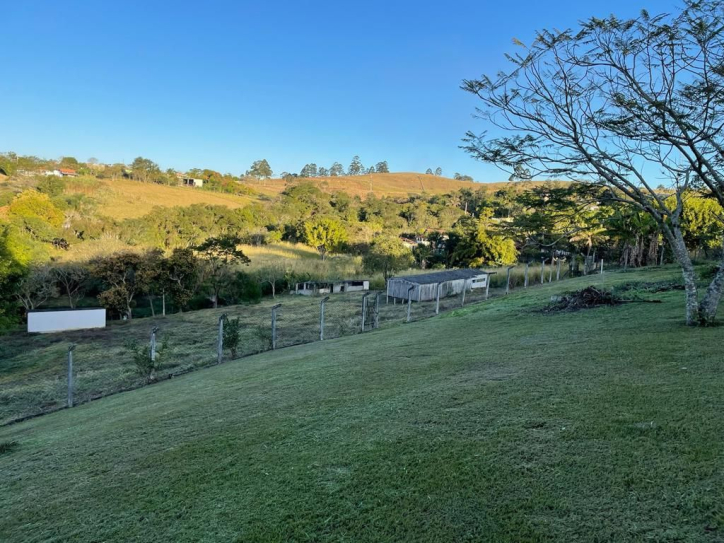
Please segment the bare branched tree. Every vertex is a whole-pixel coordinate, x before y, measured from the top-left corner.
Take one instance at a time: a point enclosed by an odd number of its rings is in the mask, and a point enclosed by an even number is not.
[[[50,298],[58,296],[58,292],[51,269],[47,266],[40,266],[30,270],[29,273],[20,280],[16,289],[15,296],[25,309],[26,313],[37,308]]]
[[[517,41],[523,52],[508,57],[514,68],[495,77],[464,81],[463,89],[478,96],[484,105],[477,114],[488,123],[493,134],[467,134],[464,147],[475,157],[511,170],[518,166],[529,168],[531,175],[573,179],[603,186],[609,199],[624,202],[648,213],[661,229],[682,269],[686,290],[686,323],[693,325],[713,323],[724,286],[724,262],[720,262],[714,277],[700,301],[695,273],[681,228],[684,201],[695,189],[724,204],[724,13],[718,0],[687,1],[678,13],[652,16],[645,12],[631,20],[590,18],[578,30],[541,31],[530,49]]]
[[[54,279],[62,294],[68,297],[69,308],[75,308],[78,300],[84,296],[89,278],[89,271],[87,266],[71,263],[58,265],[52,268],[51,272]]]

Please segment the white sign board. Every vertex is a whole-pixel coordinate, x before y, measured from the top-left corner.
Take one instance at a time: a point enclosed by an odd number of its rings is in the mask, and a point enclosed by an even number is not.
[[[28,332],[35,333],[44,333],[96,328],[104,328],[106,325],[106,310],[102,308],[96,308],[92,309],[59,310],[57,311],[49,310],[28,312]]]

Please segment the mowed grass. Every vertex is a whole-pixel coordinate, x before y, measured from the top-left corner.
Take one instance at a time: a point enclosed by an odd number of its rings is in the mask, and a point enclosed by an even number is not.
[[[537,311],[552,294],[575,287],[674,278],[673,270],[591,276],[546,286],[409,325],[258,355],[0,429],[0,442],[16,443],[0,456],[0,541],[144,541],[721,541],[724,533],[724,449],[722,328],[690,329],[682,325],[683,303],[681,291],[649,294],[663,304],[633,304],[568,313],[543,314]]]

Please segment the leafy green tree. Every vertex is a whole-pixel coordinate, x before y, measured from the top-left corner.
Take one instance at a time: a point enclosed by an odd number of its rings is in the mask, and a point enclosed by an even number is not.
[[[43,241],[48,241],[57,236],[65,218],[63,212],[53,203],[48,195],[31,190],[26,190],[19,194],[8,207],[8,215],[12,222],[22,230],[34,238]]]
[[[48,176],[39,181],[37,188],[38,191],[49,196],[51,198],[55,198],[61,196],[64,192],[66,188],[66,182],[64,179],[52,176]]]
[[[333,252],[339,249],[342,244],[346,242],[348,237],[346,229],[340,221],[331,217],[318,217],[303,223],[304,239],[305,243],[318,251],[323,261],[329,252]]]
[[[330,175],[330,173],[328,169],[324,167],[320,167],[318,171],[318,176],[321,177],[329,177]]]
[[[132,177],[137,180],[145,182],[158,182],[163,175],[158,165],[149,159],[141,157],[137,157],[132,163],[130,168]]]
[[[431,168],[428,168],[425,173],[427,174],[425,175],[434,175],[434,174]]]
[[[467,267],[480,267],[486,265],[508,265],[515,264],[518,256],[514,241],[492,231],[487,217],[483,219],[467,218],[459,228],[450,234],[451,245],[454,247],[450,256],[450,264],[454,266]]]
[[[376,164],[375,169],[376,173],[389,173],[389,167],[387,161],[381,161]]]
[[[225,236],[207,238],[204,242],[194,248],[201,258],[201,266],[203,282],[211,293],[210,297],[214,308],[218,307],[218,303],[221,292],[233,282],[234,278],[233,270],[237,266],[250,264],[250,259],[238,247],[241,243],[241,239],[236,236],[227,235]]]
[[[317,165],[315,163],[311,163],[304,166],[300,172],[299,176],[304,178],[308,178],[317,177],[318,173]]]
[[[435,170],[434,175],[437,176],[442,176],[442,169],[441,167],[437,167]]]
[[[330,168],[329,173],[329,175],[333,177],[336,176],[344,176],[345,174],[343,166],[338,162],[334,162]]]
[[[164,261],[164,270],[169,292],[176,308],[181,311],[186,307],[196,291],[199,285],[199,262],[192,249],[186,248],[178,248],[173,250],[172,254]]]
[[[142,291],[142,284],[139,280],[139,271],[142,265],[142,256],[138,254],[129,252],[125,252],[98,259],[91,264],[91,274],[103,283],[103,290],[98,296],[99,302],[105,307],[126,316],[128,320],[132,320],[132,311],[136,304],[135,297]]]
[[[374,273],[381,272],[384,278],[385,282],[395,273],[410,268],[414,263],[414,259],[410,250],[402,244],[399,238],[392,236],[383,236],[376,239],[370,246],[369,250],[363,257],[363,265],[365,270],[369,273]]]
[[[248,176],[254,177],[258,179],[265,179],[270,178],[273,174],[271,167],[266,159],[262,159],[254,162],[251,167],[246,173],[247,177]]]
[[[348,175],[353,176],[359,175],[363,173],[364,169],[359,156],[354,156],[350,165],[348,169]]]

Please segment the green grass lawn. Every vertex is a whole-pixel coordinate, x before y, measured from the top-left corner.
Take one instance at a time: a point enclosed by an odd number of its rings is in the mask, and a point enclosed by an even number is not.
[[[189,541],[724,541],[724,357],[721,349],[724,328],[688,329],[683,324],[683,296],[680,290],[644,295],[664,302],[549,314],[537,312],[554,293],[603,281],[591,276],[531,290],[408,325],[249,357],[0,429],[0,442],[18,442],[0,456],[0,542]],[[674,278],[673,270],[604,275],[606,284]]]

